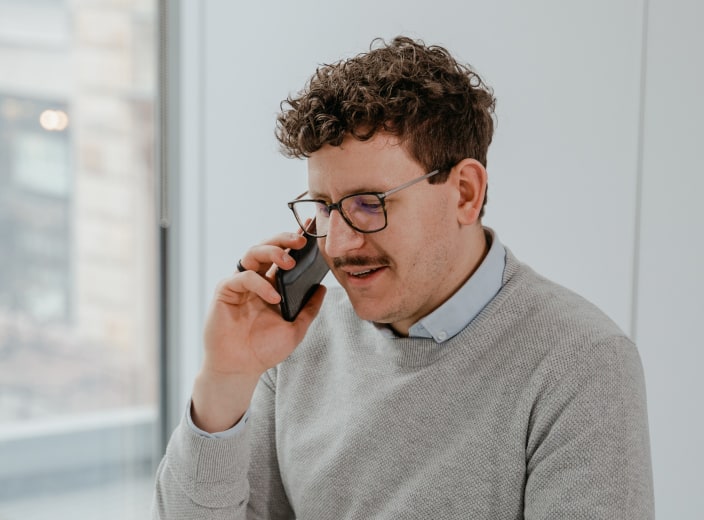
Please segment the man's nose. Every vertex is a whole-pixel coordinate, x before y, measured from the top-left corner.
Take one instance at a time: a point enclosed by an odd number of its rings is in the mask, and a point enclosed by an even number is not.
[[[350,251],[361,247],[364,241],[364,234],[353,229],[344,219],[338,211],[332,211],[329,217],[327,235],[325,241],[325,251],[328,256],[332,258],[345,256]]]

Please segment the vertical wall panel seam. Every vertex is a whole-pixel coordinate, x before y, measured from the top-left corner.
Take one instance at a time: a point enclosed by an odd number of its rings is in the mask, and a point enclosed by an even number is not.
[[[168,141],[170,135],[168,131],[169,107],[169,43],[168,2],[161,0],[156,3],[157,9],[157,59],[156,68],[157,90],[155,98],[155,130],[156,152],[155,157],[157,190],[157,220],[158,260],[157,264],[158,290],[158,314],[159,318],[158,333],[158,407],[159,421],[157,426],[159,449],[163,455],[167,443],[170,415],[169,399],[170,383],[168,368],[172,358],[168,347],[170,335],[170,313],[174,311],[169,301],[169,275],[172,265],[169,259],[169,230],[170,224],[169,215],[170,191]]]
[[[637,341],[638,330],[640,263],[641,242],[643,182],[644,156],[645,121],[647,82],[648,36],[649,14],[649,0],[643,0],[643,14],[641,40],[640,89],[637,147],[635,199],[635,223],[633,247],[633,258],[631,304],[631,312],[630,335],[633,340]]]
[[[198,105],[199,109],[198,122],[198,156],[199,172],[190,172],[200,178],[198,198],[199,235],[198,242],[199,251],[198,256],[199,261],[198,284],[198,309],[202,310],[206,308],[204,299],[206,283],[207,229],[206,196],[208,184],[208,176],[206,150],[205,145],[207,141],[205,137],[207,132],[206,121],[207,106],[206,101],[206,74],[207,70],[206,61],[206,8],[207,2],[199,2],[198,44],[199,48],[198,53],[199,57],[198,70]],[[199,329],[202,330],[202,311],[199,315]]]

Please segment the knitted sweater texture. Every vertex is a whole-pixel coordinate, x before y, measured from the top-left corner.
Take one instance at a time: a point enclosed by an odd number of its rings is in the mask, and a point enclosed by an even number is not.
[[[157,475],[153,518],[170,519],[494,519],[653,519],[653,498],[643,373],[635,345],[603,313],[577,295],[537,275],[508,252],[503,289],[461,333],[440,345],[430,339],[390,338],[356,316],[343,290],[329,290],[322,310],[302,343],[284,363],[264,374],[254,396],[250,418],[243,431],[229,439],[210,439],[199,436],[183,421],[173,435]]]

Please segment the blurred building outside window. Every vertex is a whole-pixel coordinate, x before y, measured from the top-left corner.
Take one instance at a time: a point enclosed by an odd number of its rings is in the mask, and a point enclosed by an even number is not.
[[[0,0],[0,323],[0,519],[7,520],[35,518],[146,518],[158,447],[158,291],[154,148],[155,142],[157,0]]]

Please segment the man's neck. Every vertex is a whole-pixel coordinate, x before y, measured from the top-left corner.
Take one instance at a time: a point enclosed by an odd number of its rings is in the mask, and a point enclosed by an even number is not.
[[[428,311],[425,315],[426,316],[442,305],[456,293],[469,279],[481,264],[490,249],[491,243],[491,235],[477,222],[477,226],[468,231],[468,239],[462,243],[466,244],[457,252],[458,266],[447,274],[450,278],[454,278],[454,282],[448,285],[449,288],[441,301],[433,308]],[[421,316],[411,320],[405,320],[389,324],[388,326],[397,336],[404,337],[408,337],[410,327],[425,316]]]

